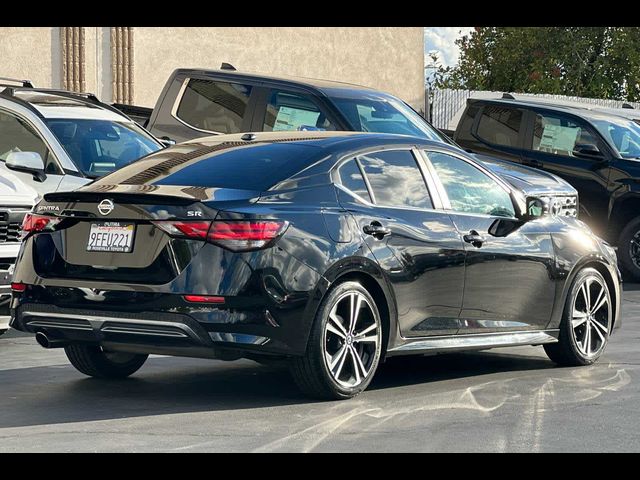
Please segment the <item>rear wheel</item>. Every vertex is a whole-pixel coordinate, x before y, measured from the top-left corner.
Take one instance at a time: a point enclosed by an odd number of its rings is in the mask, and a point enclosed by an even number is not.
[[[139,370],[145,362],[149,355],[120,352],[110,352],[103,350],[100,346],[80,344],[72,344],[65,347],[65,353],[72,364],[77,370],[86,375],[99,378],[125,378]]]
[[[545,350],[550,359],[562,366],[579,366],[593,364],[603,352],[608,341],[612,323],[612,308],[610,292],[603,276],[596,270],[592,268],[586,268],[579,272],[572,284],[566,303],[562,321],[560,326],[559,339],[558,343],[544,345]]]
[[[378,365],[382,348],[382,329],[380,317],[375,301],[369,293],[359,282],[347,281],[337,286],[328,294],[319,307],[312,329],[306,353],[303,357],[294,358],[291,363],[291,369],[294,380],[304,393],[315,398],[328,399],[345,399],[353,397],[366,389],[373,377]]]
[[[640,280],[640,217],[637,217],[628,223],[620,234],[618,242],[618,256],[624,271],[635,280]]]

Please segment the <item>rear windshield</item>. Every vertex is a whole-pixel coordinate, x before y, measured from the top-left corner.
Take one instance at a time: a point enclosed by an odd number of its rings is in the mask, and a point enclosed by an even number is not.
[[[207,150],[214,150],[217,146],[209,147],[202,144],[182,144],[158,153],[121,169],[103,178],[99,183],[106,184],[136,184],[211,187],[264,191],[302,170],[318,156],[319,147],[294,143],[266,143],[240,147],[234,146],[213,152]],[[197,155],[201,149],[202,155]],[[186,160],[181,163],[181,157]]]

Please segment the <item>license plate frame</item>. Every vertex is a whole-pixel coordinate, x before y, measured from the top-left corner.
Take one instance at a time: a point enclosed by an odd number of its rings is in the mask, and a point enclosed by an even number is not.
[[[103,253],[132,253],[136,228],[134,223],[130,222],[108,221],[94,222],[90,224],[86,247],[86,252]]]

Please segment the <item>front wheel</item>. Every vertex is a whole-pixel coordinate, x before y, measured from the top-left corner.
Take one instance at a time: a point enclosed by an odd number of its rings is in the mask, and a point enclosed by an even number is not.
[[[374,300],[367,290],[358,282],[348,281],[338,285],[328,294],[319,307],[311,332],[305,356],[292,359],[290,367],[295,382],[304,393],[315,398],[328,399],[345,399],[353,397],[366,389],[373,377],[378,365],[382,349],[382,328],[379,311]]]
[[[572,284],[565,304],[565,308],[560,326],[559,342],[551,344],[545,344],[544,348],[550,359],[560,365],[567,366],[579,366],[592,364],[598,359],[605,349],[612,326],[613,312],[610,292],[604,277],[596,270],[592,268],[586,268],[578,273]]]
[[[112,352],[103,350],[100,346],[80,344],[70,344],[65,347],[65,352],[69,360],[77,370],[86,375],[99,378],[124,378],[129,376],[139,370],[145,362],[149,355],[120,352]]]
[[[617,252],[620,263],[626,273],[631,276],[633,280],[640,281],[640,217],[637,217],[628,223],[625,228],[621,231],[618,241],[618,248]]]

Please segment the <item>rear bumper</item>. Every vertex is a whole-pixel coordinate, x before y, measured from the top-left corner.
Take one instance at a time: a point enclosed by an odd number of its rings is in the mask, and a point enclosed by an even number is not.
[[[52,302],[36,302],[27,298],[14,298],[13,303],[11,327],[25,332],[35,333],[41,331],[54,338],[72,343],[94,343],[113,351],[209,358],[233,359],[258,355],[290,356],[304,353],[308,332],[306,326],[303,304],[289,306],[282,311],[261,306],[246,306],[245,310],[237,307],[196,304],[185,307],[185,302],[180,295],[155,295],[146,302],[144,295],[138,294],[138,308],[115,308],[109,305],[96,305],[89,308],[74,308],[57,306]],[[70,290],[50,287],[42,290],[47,295],[57,298]]]
[[[7,268],[0,268],[0,332],[9,328],[10,310],[9,311],[11,296],[11,281],[13,274],[13,270],[14,264],[6,265],[2,266]]]

